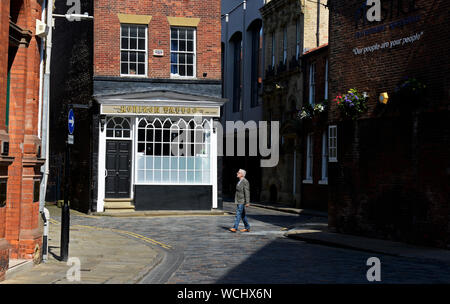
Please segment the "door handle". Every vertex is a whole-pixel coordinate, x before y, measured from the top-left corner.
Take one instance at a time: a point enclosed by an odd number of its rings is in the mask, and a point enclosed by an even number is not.
[[[108,171],[109,170],[105,169],[105,179],[108,175]]]

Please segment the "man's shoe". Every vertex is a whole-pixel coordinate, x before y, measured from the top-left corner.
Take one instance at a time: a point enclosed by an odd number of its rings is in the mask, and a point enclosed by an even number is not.
[[[244,232],[250,232],[250,229],[242,229],[239,231]]]
[[[229,231],[234,232],[238,231],[234,228],[230,228]]]

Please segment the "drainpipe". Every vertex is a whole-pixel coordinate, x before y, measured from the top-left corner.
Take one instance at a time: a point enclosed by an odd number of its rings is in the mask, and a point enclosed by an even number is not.
[[[49,172],[49,112],[50,90],[50,66],[52,42],[53,18],[52,12],[53,8],[53,0],[47,0],[47,21],[46,23],[49,28],[48,34],[46,38],[46,49],[45,68],[43,90],[42,120],[41,126],[42,128],[41,139],[42,145],[41,154],[45,157],[45,162],[41,169],[43,175],[40,187],[39,208],[40,212],[44,212],[45,198],[47,188],[47,184]]]
[[[245,78],[246,80],[245,65],[246,60],[245,58],[246,54],[245,50],[246,44],[246,11],[247,1],[245,0],[243,2],[243,21],[242,38],[241,43],[242,41],[241,53],[242,51],[242,63],[241,61],[242,69],[242,80],[241,100],[241,120],[244,122],[245,117],[244,116],[245,106],[244,108],[245,96],[246,96],[244,86],[245,88]]]
[[[44,208],[44,210],[41,214],[42,217],[44,222],[43,245],[42,243],[42,257],[44,264],[48,259],[48,242],[49,224],[50,214],[47,208]]]
[[[319,47],[320,43],[320,0],[317,3],[317,18],[316,35],[316,46]]]
[[[44,59],[44,55],[45,39],[41,39],[40,48],[40,57],[39,78],[39,102],[38,123],[38,138],[41,138],[41,126],[42,106],[42,101],[43,81],[43,77]],[[46,0],[44,0],[42,6],[41,16],[41,20],[44,24],[45,22],[45,14]]]

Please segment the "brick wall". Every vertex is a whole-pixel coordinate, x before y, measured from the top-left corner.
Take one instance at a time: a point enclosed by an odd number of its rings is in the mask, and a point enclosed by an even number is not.
[[[40,19],[41,7],[37,1],[11,1],[11,20],[24,30],[30,31],[31,35],[28,44],[22,41],[18,47],[10,44],[7,55],[2,53],[2,58],[7,57],[9,62],[8,66],[11,76],[9,116],[9,155],[15,159],[8,169],[7,196],[6,205],[0,212],[0,222],[4,235],[10,246],[10,258],[23,258],[27,259],[36,258],[35,251],[37,247],[41,248],[42,238],[42,228],[40,224],[39,205],[34,199],[34,181],[40,179],[40,167],[42,163],[39,159],[38,153],[40,141],[37,135],[39,90],[39,62],[40,58],[39,49],[40,39],[34,37],[36,18]],[[5,21],[9,30],[9,17],[6,21],[2,19],[2,30]],[[0,79],[4,79],[6,76],[3,69]],[[9,41],[8,36],[1,38],[5,42]],[[9,6],[9,0],[1,3]],[[2,108],[2,118],[6,114]],[[2,216],[6,217],[2,224],[1,220]]]
[[[95,20],[94,31],[94,76],[120,76],[120,24],[117,13],[128,14],[151,15],[152,19],[148,25],[148,78],[170,78],[170,26],[166,16],[200,18],[196,33],[197,41],[196,48],[197,78],[221,80],[221,56],[220,35],[221,31],[220,14],[220,1],[216,0],[212,1],[193,0],[189,1],[146,1],[142,0],[134,1],[132,5],[128,2],[101,0],[94,3],[94,16]],[[161,49],[165,52],[163,57],[153,57],[153,49]],[[203,77],[203,73],[207,73],[207,77]]]
[[[450,89],[448,41],[450,25],[447,13],[450,7],[449,1],[383,1],[382,22],[364,23],[361,17],[356,27],[355,12],[366,2],[354,0],[350,1],[330,1],[330,60],[329,65],[330,99],[352,88],[369,93],[368,110],[358,121],[345,120],[340,116],[336,104],[332,103],[329,113],[329,122],[338,124],[338,163],[330,163],[330,178],[329,225],[339,231],[444,247],[450,241],[449,224],[449,156],[449,103]],[[394,98],[395,88],[406,77],[416,77],[426,84],[427,88],[418,105],[413,104],[414,99]],[[387,91],[391,98],[386,106],[378,103],[378,95]],[[403,39],[419,33],[420,39],[413,42],[409,39]],[[391,46],[391,42],[399,39],[401,44]],[[403,20],[403,25],[393,23]],[[402,3],[402,7],[398,11],[398,3]],[[380,47],[387,41],[389,46]],[[375,46],[371,49],[363,49],[369,46]]]

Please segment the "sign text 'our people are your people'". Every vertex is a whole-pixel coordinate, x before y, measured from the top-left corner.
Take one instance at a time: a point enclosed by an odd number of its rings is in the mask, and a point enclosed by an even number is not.
[[[422,30],[420,33],[416,33],[412,35],[405,37],[397,39],[395,39],[378,43],[368,46],[359,48],[357,47],[353,48],[353,53],[356,55],[371,53],[380,50],[393,48],[397,46],[403,45],[416,42],[417,41],[421,38],[424,32]]]

